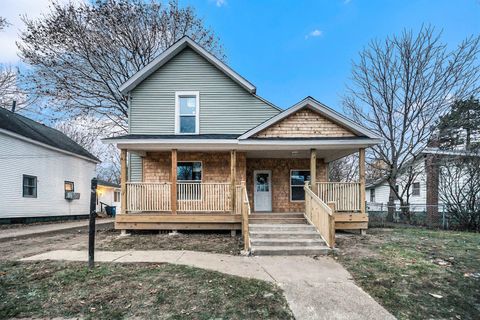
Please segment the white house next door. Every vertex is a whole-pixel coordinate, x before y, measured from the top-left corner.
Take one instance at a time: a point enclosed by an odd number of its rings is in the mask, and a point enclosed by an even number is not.
[[[271,181],[271,170],[254,170],[254,211],[272,211],[272,204]]]

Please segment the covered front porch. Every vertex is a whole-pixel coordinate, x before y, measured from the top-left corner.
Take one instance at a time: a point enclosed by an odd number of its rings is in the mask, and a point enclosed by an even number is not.
[[[295,149],[264,147],[208,151],[208,152],[186,147],[166,150],[163,146],[145,146],[141,151],[137,145],[133,147],[121,149],[122,212],[116,216],[116,228],[122,230],[232,230],[232,232],[243,229],[259,215],[297,213],[306,213],[306,203],[304,187],[306,181],[313,194],[326,204],[334,203],[333,215],[336,229],[367,229],[368,219],[365,210],[365,148],[358,148],[333,146],[317,148],[304,147]],[[359,182],[328,182],[328,162],[355,152],[359,152]],[[129,153],[142,157],[141,181],[130,181],[127,166]]]

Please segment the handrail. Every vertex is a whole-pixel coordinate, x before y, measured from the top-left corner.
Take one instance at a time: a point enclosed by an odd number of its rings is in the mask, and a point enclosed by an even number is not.
[[[316,193],[321,200],[326,203],[331,202],[335,202],[337,211],[345,211],[350,212],[361,211],[361,186],[360,182],[316,182]],[[315,190],[315,185],[311,188]]]
[[[332,249],[335,245],[335,220],[334,216],[335,208],[335,202],[329,202],[328,205],[317,196],[310,188],[310,187],[307,181],[304,187],[305,193],[305,216],[308,221],[312,223],[325,241],[327,245]]]
[[[249,216],[251,213],[248,195],[244,181],[242,181],[241,184],[242,195],[241,199],[242,199],[241,205],[242,223],[242,232],[244,243],[244,249],[247,253],[250,249],[249,227]]]
[[[126,182],[126,212],[159,212],[170,211],[170,202],[171,184],[164,182]]]
[[[230,187],[230,183],[202,182],[182,182],[177,182],[177,210],[180,212],[227,212],[231,211],[230,202],[231,204]]]

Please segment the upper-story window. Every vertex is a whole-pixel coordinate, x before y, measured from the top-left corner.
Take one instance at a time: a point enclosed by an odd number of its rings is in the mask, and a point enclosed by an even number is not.
[[[413,187],[412,190],[412,196],[420,196],[420,182],[414,182],[412,186]]]
[[[199,134],[199,91],[193,91],[191,92],[176,92],[175,97],[176,100],[175,105],[175,112],[176,116],[175,131],[178,134]]]

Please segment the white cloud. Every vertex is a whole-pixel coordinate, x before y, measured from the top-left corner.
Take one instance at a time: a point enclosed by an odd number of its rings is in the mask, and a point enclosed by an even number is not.
[[[312,31],[305,36],[305,39],[307,39],[311,37],[319,37],[323,35],[323,31],[316,29]]]
[[[50,4],[52,0],[2,0],[2,9],[0,13],[0,16],[5,17],[10,24],[2,31],[0,31],[0,63],[15,63],[19,61],[17,48],[15,43],[18,39],[19,32],[25,27],[20,18],[25,14],[30,18],[38,17],[43,13],[47,12]],[[60,2],[68,2],[68,0],[63,0]]]
[[[221,7],[227,5],[227,1],[225,0],[216,0],[216,2],[215,2],[217,7]]]

